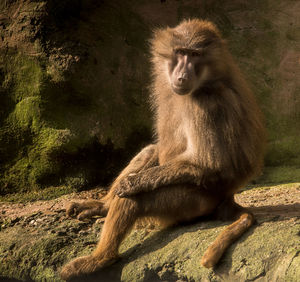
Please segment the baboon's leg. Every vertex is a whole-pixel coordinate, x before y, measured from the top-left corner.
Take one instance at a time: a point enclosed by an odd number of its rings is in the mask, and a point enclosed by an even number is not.
[[[115,261],[118,257],[118,252],[119,246],[127,233],[130,231],[136,219],[146,216],[151,216],[159,218],[165,223],[169,225],[182,221],[186,221],[202,215],[211,213],[217,204],[214,199],[208,195],[202,195],[198,188],[184,187],[165,187],[165,189],[160,189],[148,194],[144,193],[139,195],[134,198],[120,198],[116,196],[112,199],[108,213],[102,231],[100,240],[95,251],[89,256],[77,258],[64,266],[61,273],[61,277],[66,280],[73,277],[85,275],[107,266]]]
[[[111,264],[118,258],[118,250],[119,246],[127,232],[129,232],[137,217],[137,204],[135,201],[128,199],[120,199],[116,197],[111,202],[110,206],[102,231],[100,240],[95,251],[90,256],[80,257],[72,261],[63,267],[61,273],[61,277],[66,280],[91,273]]]
[[[129,232],[137,217],[138,211],[137,202],[130,199],[121,199],[117,197],[111,200],[110,206],[102,231],[100,240],[95,251],[90,256],[80,257],[72,261],[63,267],[61,273],[61,277],[66,280],[79,276],[91,273],[114,262],[118,257],[118,249],[120,244],[127,232]]]
[[[125,177],[132,173],[136,173],[142,170],[146,169],[150,167],[158,164],[158,160],[157,145],[151,144],[146,147],[139,153],[134,157],[128,165],[120,174],[116,179],[111,186],[110,190],[107,195],[100,200],[91,200],[80,202],[73,202],[67,207],[66,212],[68,216],[72,216],[76,217],[81,220],[89,218],[96,215],[102,216],[106,216],[111,200],[115,194],[115,190],[118,186],[121,180]]]
[[[248,211],[244,208],[235,203],[233,197],[223,202],[217,209],[215,214],[218,219],[224,220],[237,219],[232,224],[226,227],[216,239],[208,248],[205,252],[201,260],[202,265],[208,268],[212,267],[217,264],[217,263],[227,248],[245,232],[255,221],[254,217],[251,212]]]

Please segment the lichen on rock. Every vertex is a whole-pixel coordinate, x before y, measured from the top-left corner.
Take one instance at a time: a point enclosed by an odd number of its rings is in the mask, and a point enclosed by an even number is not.
[[[254,214],[257,220],[256,224],[228,249],[216,267],[212,269],[206,269],[200,265],[201,257],[206,249],[230,222],[213,221],[203,220],[182,226],[178,226],[163,230],[146,228],[133,230],[120,246],[121,259],[115,264],[85,278],[85,281],[141,281],[262,281],[298,281],[300,264],[299,257],[299,227],[300,183],[267,187],[260,186],[244,191],[236,196],[236,201],[249,208]],[[71,195],[66,195],[52,201],[42,201],[25,205],[0,203],[0,207],[3,212],[0,216],[0,261],[0,278],[10,278],[34,281],[60,281],[59,274],[62,265],[76,257],[90,254],[96,246],[103,224],[104,218],[95,218],[88,222],[82,222],[65,216],[64,207],[68,202],[96,195],[98,190],[83,192]]]

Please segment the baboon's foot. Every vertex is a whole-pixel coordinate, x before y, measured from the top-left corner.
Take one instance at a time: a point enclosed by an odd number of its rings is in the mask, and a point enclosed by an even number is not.
[[[60,275],[62,279],[67,281],[71,279],[86,276],[99,270],[110,265],[115,262],[118,258],[101,258],[93,256],[83,256],[85,257],[80,257],[64,265],[60,273]]]
[[[71,202],[69,206],[66,209],[66,214],[71,217],[77,217],[77,219],[82,220],[88,219],[94,216],[106,216],[107,212],[107,208],[105,207],[104,202],[93,200],[89,200],[91,201],[77,202]]]

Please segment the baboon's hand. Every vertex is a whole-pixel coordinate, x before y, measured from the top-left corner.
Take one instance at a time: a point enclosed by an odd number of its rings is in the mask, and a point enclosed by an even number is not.
[[[132,173],[128,175],[128,176],[121,180],[118,186],[115,190],[115,194],[120,197],[129,197],[138,193],[139,191],[138,181],[139,179],[138,174],[134,173]]]

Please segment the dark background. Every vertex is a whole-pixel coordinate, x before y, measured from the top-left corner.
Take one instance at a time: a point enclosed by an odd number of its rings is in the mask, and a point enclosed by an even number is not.
[[[28,191],[53,186],[81,189],[98,185],[106,185],[135,153],[152,140],[152,120],[148,102],[148,87],[150,82],[148,41],[153,28],[169,25],[175,27],[182,19],[195,17],[212,20],[219,27],[240,67],[251,84],[260,105],[265,115],[268,132],[268,149],[265,160],[266,167],[263,174],[257,181],[265,183],[275,183],[300,181],[300,90],[299,21],[300,7],[298,1],[219,1],[215,0],[205,1],[153,1],[129,0],[125,1],[59,0],[32,1],[28,0],[8,0],[0,2],[0,194],[22,191]]]

